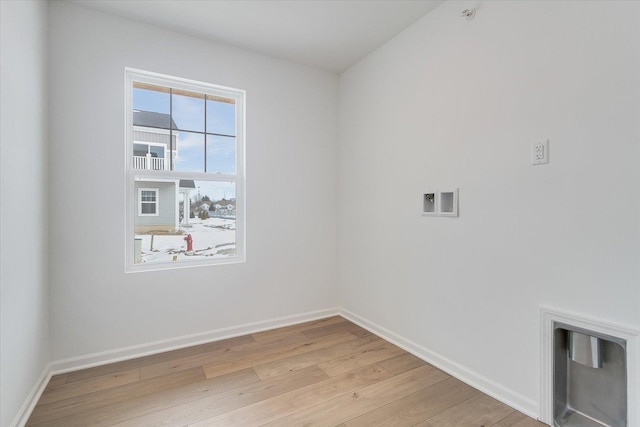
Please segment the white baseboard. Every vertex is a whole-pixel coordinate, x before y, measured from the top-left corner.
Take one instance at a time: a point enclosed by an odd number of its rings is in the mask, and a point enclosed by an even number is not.
[[[51,362],[45,368],[9,427],[23,427],[27,422],[52,376],[65,373],[135,358],[221,340],[302,323],[338,315],[341,311],[337,308],[319,310],[250,323],[196,334],[191,334],[165,340],[97,353]]]
[[[537,402],[511,390],[480,375],[449,359],[423,347],[379,325],[369,321],[345,309],[341,309],[339,314],[362,327],[414,355],[469,385],[527,415],[535,419],[539,417],[539,410]]]
[[[339,308],[314,311],[256,322],[199,333],[186,335],[169,339],[113,350],[102,352],[51,362],[51,371],[53,375],[74,371],[121,361],[178,349],[207,343],[263,331],[292,325],[324,318],[339,314]]]
[[[195,334],[191,334],[166,340],[159,341],[52,362],[47,366],[10,427],[23,427],[53,374],[54,375],[178,349],[263,331],[320,319],[336,315],[340,315],[468,384],[523,413],[534,418],[538,418],[538,406],[536,402],[510,390],[446,358],[419,345],[381,326],[367,320],[345,309],[333,308],[288,316]]]
[[[23,427],[26,423],[42,394],[52,376],[51,371],[51,364],[47,364],[41,374],[36,383],[28,395],[13,421],[10,425],[10,427]]]
[[[15,418],[9,427],[23,427],[27,421],[52,376],[59,374],[145,356],[234,337],[297,324],[333,316],[339,314],[339,309],[335,308],[304,313],[256,322],[194,334],[113,350],[51,362],[45,368]]]

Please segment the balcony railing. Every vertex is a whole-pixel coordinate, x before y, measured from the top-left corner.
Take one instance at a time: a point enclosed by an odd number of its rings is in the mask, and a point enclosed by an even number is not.
[[[139,170],[165,170],[165,158],[154,157],[148,156],[133,156],[133,165],[134,169]]]

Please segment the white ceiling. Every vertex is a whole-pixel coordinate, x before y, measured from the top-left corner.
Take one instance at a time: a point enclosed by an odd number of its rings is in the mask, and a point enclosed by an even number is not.
[[[346,69],[440,5],[444,0],[210,0],[130,0],[126,1],[106,0],[71,0],[77,4],[143,22],[224,43],[278,58],[338,73]]]

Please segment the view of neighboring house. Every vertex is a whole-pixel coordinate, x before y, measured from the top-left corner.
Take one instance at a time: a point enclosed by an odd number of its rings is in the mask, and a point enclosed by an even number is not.
[[[177,231],[180,226],[189,226],[190,208],[190,194],[195,188],[194,180],[176,180],[141,178],[137,178],[134,185],[137,204],[135,219],[135,233],[143,233],[153,231]],[[176,141],[178,136],[177,126],[168,114],[133,110],[134,135],[133,164],[135,170],[169,170],[170,164],[176,161],[178,154]],[[179,206],[183,206],[182,213]]]
[[[235,218],[235,203],[236,205],[235,199],[230,199],[228,200],[224,198],[220,200],[213,202],[213,206],[209,208],[210,216],[227,217],[231,217]]]
[[[133,110],[133,117],[134,133],[133,138],[134,144],[133,151],[134,169],[162,170],[169,170],[169,162],[177,158],[177,145],[176,143],[178,135],[177,127],[169,114]],[[170,150],[169,144],[170,126],[173,130],[171,133],[171,146],[175,148]]]
[[[197,201],[192,204],[191,208],[196,217],[202,212],[207,212],[209,217],[232,218],[236,218],[236,200],[233,198],[227,200],[225,196],[222,199],[213,201],[207,198]]]

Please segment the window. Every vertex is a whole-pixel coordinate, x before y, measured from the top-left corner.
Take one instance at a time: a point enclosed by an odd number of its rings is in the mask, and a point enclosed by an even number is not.
[[[244,261],[244,146],[244,91],[137,70],[126,69],[126,136],[125,140],[126,196],[126,271],[140,271]]]
[[[142,216],[145,215],[151,215],[158,216],[157,204],[158,206],[158,189],[139,188],[138,195],[138,215]]]

